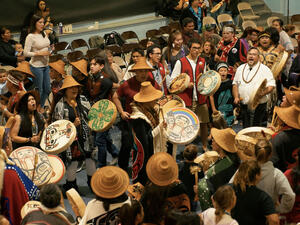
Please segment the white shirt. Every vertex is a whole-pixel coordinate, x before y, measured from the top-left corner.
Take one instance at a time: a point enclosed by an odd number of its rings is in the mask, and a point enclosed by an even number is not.
[[[247,105],[253,92],[257,90],[259,86],[264,79],[267,79],[267,83],[266,87],[271,87],[269,86],[275,87],[276,85],[273,75],[270,69],[262,63],[258,62],[255,66],[254,65],[250,71],[250,66],[246,63],[238,67],[233,81],[233,85],[237,85],[238,89],[239,96],[243,99],[242,103]],[[260,99],[259,103],[262,104],[267,102],[267,96],[265,96]],[[250,81],[251,79],[251,82],[247,83],[244,81]],[[244,71],[244,77],[243,74],[243,69]]]
[[[166,81],[168,81],[167,83],[168,87],[169,87],[173,79],[180,75],[181,73],[181,64],[180,60],[177,60],[176,62],[173,70],[169,80]],[[192,60],[187,57],[186,57],[188,60],[191,66],[193,71],[193,76],[194,80],[195,82],[196,75],[195,73],[196,69],[196,61]],[[197,100],[197,87],[196,81],[195,83],[194,81],[193,95],[193,100]],[[206,71],[206,64],[205,62],[204,71],[205,73]]]

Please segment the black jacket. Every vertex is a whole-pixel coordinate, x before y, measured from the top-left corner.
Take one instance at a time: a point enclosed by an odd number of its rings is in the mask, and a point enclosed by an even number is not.
[[[15,49],[13,46],[16,42],[13,40],[8,41],[10,42],[4,42],[1,38],[0,41],[0,63],[2,63],[4,65],[8,65],[16,67],[17,65],[17,58],[15,55]]]

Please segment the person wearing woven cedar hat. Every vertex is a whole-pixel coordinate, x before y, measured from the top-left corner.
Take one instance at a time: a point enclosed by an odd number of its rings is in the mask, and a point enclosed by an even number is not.
[[[228,182],[238,168],[240,163],[240,160],[237,154],[237,150],[235,147],[235,138],[236,134],[233,129],[229,128],[224,129],[220,130],[221,129],[211,128],[212,140],[212,150],[217,152],[219,155],[219,160],[214,163],[206,172],[205,177],[199,181],[198,188],[198,195],[202,211],[213,206],[210,198],[213,193],[221,186],[228,183]]]
[[[24,91],[25,90],[24,85],[25,75],[17,71],[11,70],[7,72],[6,85],[8,91],[11,95],[6,106],[2,104],[0,105],[0,109],[3,113],[6,118],[8,118],[14,115],[15,111],[15,107],[20,98],[19,93],[20,91]]]
[[[108,219],[115,220],[115,216],[117,216],[120,208],[123,205],[131,202],[129,197],[127,196],[126,191],[129,185],[129,178],[126,172],[120,168],[115,166],[104,166],[106,167],[99,168],[94,174],[91,181],[91,186],[96,198],[90,201],[87,205],[84,215],[80,221],[79,225],[92,224],[100,224],[105,223]]]
[[[134,95],[140,91],[142,82],[146,81],[150,81],[152,85],[157,89],[159,89],[158,85],[153,79],[149,77],[149,73],[148,72],[154,70],[146,62],[146,57],[139,57],[137,62],[133,65],[129,72],[134,72],[136,75],[127,80],[121,84],[117,91],[113,95],[112,100],[115,104],[120,114],[122,119],[120,123],[121,130],[122,134],[121,141],[121,146],[119,154],[119,159],[118,163],[121,168],[127,171],[128,169],[130,153],[133,145],[132,129],[128,121],[132,112],[131,104],[133,100]],[[125,107],[124,109],[119,99],[124,99],[125,103]]]
[[[292,86],[288,88],[290,89],[284,88],[284,92],[285,94],[283,97],[282,101],[280,105],[282,107],[288,107],[292,105],[296,105],[296,106],[300,107],[300,88],[295,86]]]
[[[133,167],[132,178],[134,182],[139,182],[143,185],[145,185],[147,180],[146,168],[146,164],[148,160],[154,153],[159,152],[166,152],[167,150],[166,142],[167,140],[164,128],[166,125],[164,122],[160,123],[159,120],[159,111],[155,107],[157,100],[163,96],[163,92],[154,88],[149,81],[141,83],[141,88],[138,93],[134,95],[134,101],[131,105],[132,111],[129,122],[132,127],[133,131],[134,141],[137,145],[137,149],[138,153],[134,162]]]
[[[49,63],[50,71],[49,75],[52,80],[51,84],[51,88],[53,93],[56,94],[61,87],[63,83],[63,80],[66,75],[65,68],[65,63],[61,60],[57,60],[57,61]]]
[[[10,117],[5,126],[0,126],[0,192],[1,202],[0,213],[6,217],[9,220],[10,224],[21,224],[21,217],[20,212],[24,204],[30,200],[37,200],[39,196],[39,190],[29,178],[24,174],[20,168],[15,165],[7,156],[13,151],[10,134],[11,127],[14,122],[14,117]]]
[[[87,83],[89,74],[88,73],[88,61],[85,59],[83,58],[76,61],[72,61],[68,62],[72,65],[72,75],[75,80],[82,85],[81,90],[81,94],[85,96],[88,96],[88,92]]]
[[[273,121],[273,125],[275,128],[275,134],[271,140],[273,148],[273,153],[271,159],[271,161],[275,164],[273,165],[283,171],[287,169],[288,164],[294,163],[295,159],[292,156],[294,150],[300,147],[300,107],[296,105],[292,105],[288,107],[275,107],[274,110],[275,118]]]
[[[88,113],[91,107],[89,102],[85,96],[79,94],[79,87],[81,86],[71,75],[67,75],[64,80],[63,84],[59,91],[63,93],[63,97],[56,103],[52,116],[52,122],[64,119],[73,122],[76,128],[77,132],[77,138],[68,149],[61,154],[63,160],[67,168],[66,184],[62,185],[65,191],[69,190],[71,188],[75,188],[78,192],[78,187],[76,183],[76,172],[79,161],[85,159],[87,175],[88,185],[90,185],[91,177],[96,170],[95,162],[92,158],[92,154],[94,148],[91,131],[88,126]]]

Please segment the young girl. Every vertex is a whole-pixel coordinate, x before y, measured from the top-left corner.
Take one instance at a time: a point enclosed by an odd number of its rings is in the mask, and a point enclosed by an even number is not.
[[[215,70],[216,63],[215,58],[216,53],[216,49],[212,41],[213,40],[206,40],[203,45],[202,48],[203,48],[202,52],[200,56],[206,59],[205,60],[205,61],[208,66],[210,70]]]
[[[233,108],[232,84],[232,80],[231,80],[227,78],[228,70],[228,64],[225,62],[219,62],[216,67],[216,71],[220,74],[221,78],[221,82],[222,82],[219,88],[214,95],[210,96],[210,102],[213,114],[214,113],[215,115],[219,110],[223,115],[225,120],[228,126],[232,125],[233,121],[234,121]]]
[[[206,210],[200,214],[203,220],[205,225],[238,225],[237,221],[231,218],[231,210],[235,207],[236,201],[236,196],[234,191],[232,187],[228,185],[225,185],[218,188],[218,189],[212,197],[212,200],[214,208],[210,208]]]

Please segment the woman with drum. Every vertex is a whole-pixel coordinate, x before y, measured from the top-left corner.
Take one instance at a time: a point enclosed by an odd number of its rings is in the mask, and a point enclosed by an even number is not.
[[[13,143],[13,148],[15,149],[24,146],[33,146],[38,147],[40,142],[40,138],[45,126],[45,121],[43,116],[37,111],[37,107],[39,104],[39,94],[35,91],[24,92],[16,106],[16,110],[17,114],[15,117],[15,122],[12,128],[11,135]]]
[[[76,128],[77,132],[77,137],[70,147],[66,151],[62,153],[62,157],[67,166],[67,171],[66,184],[63,185],[65,192],[71,188],[75,188],[78,192],[78,187],[76,183],[76,172],[79,161],[85,158],[88,183],[89,186],[90,184],[91,177],[96,170],[95,162],[92,158],[93,144],[91,132],[89,128],[87,123],[88,119],[88,113],[90,108],[90,104],[85,97],[79,94],[79,90],[80,84],[71,76],[69,75],[65,77],[64,82],[60,90],[63,92],[63,97],[59,100],[54,109],[52,117],[53,121],[60,120],[64,119],[73,122]]]
[[[133,129],[134,141],[138,146],[136,158],[133,164],[133,169],[132,178],[134,183],[139,182],[144,185],[147,181],[146,168],[146,164],[151,155],[157,152],[167,152],[166,135],[163,129],[167,124],[163,122],[159,124],[159,113],[155,107],[157,100],[163,96],[163,92],[154,88],[151,84],[151,82],[142,82],[140,91],[134,96],[134,102],[131,104],[132,108],[132,112],[130,116],[130,123]]]
[[[167,48],[164,50],[162,58],[165,62],[169,71],[170,75],[171,74],[177,60],[178,60],[187,55],[188,55],[189,51],[188,49],[183,43],[182,33],[178,30],[173,30],[175,31],[172,31],[169,37],[168,44]]]

